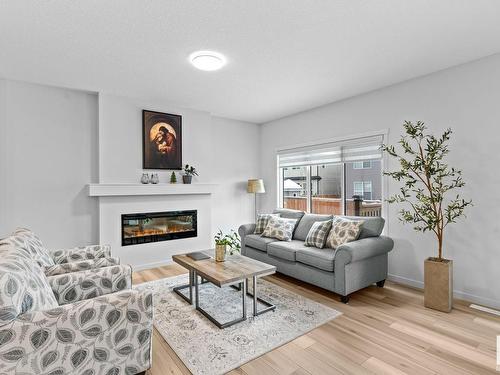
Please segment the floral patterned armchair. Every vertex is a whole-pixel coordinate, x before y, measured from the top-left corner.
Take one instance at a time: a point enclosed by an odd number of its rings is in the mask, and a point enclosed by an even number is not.
[[[75,374],[84,375],[131,375],[143,372],[151,367],[152,328],[153,309],[151,292],[132,290],[131,270],[129,266],[118,265],[48,276],[40,264],[34,260],[31,252],[21,240],[10,237],[0,241],[0,374],[32,374],[55,375]]]
[[[44,247],[42,242],[36,234],[30,230],[25,228],[18,228],[8,240],[12,242],[13,245],[18,246],[27,250],[31,258],[39,264],[44,270],[47,276],[55,275],[112,266],[120,263],[119,259],[111,256],[111,249],[109,245],[94,245],[67,249],[49,250]]]

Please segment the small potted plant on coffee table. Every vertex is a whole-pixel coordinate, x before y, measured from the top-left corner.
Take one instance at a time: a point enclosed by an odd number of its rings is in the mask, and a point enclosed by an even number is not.
[[[224,234],[220,228],[214,237],[216,246],[215,251],[215,260],[219,262],[225,261],[227,251],[229,250],[229,255],[233,255],[235,253],[239,253],[241,249],[241,240],[238,234],[233,230],[231,230],[230,234]]]
[[[184,185],[185,184],[191,184],[192,180],[192,176],[198,176],[198,174],[195,167],[194,167],[187,164],[184,167],[184,175],[182,176]]]

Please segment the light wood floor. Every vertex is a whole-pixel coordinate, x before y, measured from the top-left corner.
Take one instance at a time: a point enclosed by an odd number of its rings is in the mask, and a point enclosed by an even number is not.
[[[500,318],[470,309],[465,301],[455,301],[455,309],[449,315],[424,308],[422,291],[387,282],[385,288],[370,287],[353,295],[348,306],[340,303],[337,295],[280,275],[265,277],[269,281],[345,313],[338,318],[289,343],[266,354],[234,370],[230,374],[262,375],[351,374],[496,374],[496,335],[500,333]],[[148,375],[191,374],[155,329],[153,341],[153,366]],[[134,273],[134,282],[138,283],[181,274],[186,271],[179,266],[173,265]]]

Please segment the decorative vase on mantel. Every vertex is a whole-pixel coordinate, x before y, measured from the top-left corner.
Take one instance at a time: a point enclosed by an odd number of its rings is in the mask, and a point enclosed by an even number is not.
[[[159,182],[159,178],[158,174],[154,173],[156,174],[152,174],[150,179],[150,183],[153,184],[158,184]]]
[[[192,176],[190,175],[184,175],[182,176],[183,180],[183,183],[186,184],[191,184],[192,180]]]
[[[227,245],[217,245],[216,243],[215,252],[215,261],[218,262],[224,262],[226,259],[226,255]]]
[[[141,177],[141,183],[144,184],[148,184],[150,181],[148,173],[143,173]]]

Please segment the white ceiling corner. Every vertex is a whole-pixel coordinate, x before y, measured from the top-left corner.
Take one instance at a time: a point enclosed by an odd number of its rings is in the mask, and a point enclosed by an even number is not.
[[[0,77],[168,102],[187,107],[211,112],[215,115],[259,123],[264,122],[500,52],[500,1],[492,0],[341,0],[234,0],[150,0],[146,1],[126,0],[45,1],[27,0],[6,0],[0,2]],[[228,56],[228,64],[218,72],[199,72],[187,62],[190,52],[206,49],[218,51]]]

